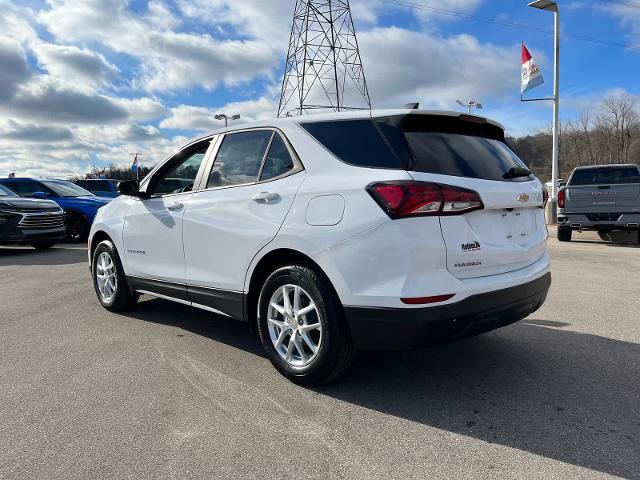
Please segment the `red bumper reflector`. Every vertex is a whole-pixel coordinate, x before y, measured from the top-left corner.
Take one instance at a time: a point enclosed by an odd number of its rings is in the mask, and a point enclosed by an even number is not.
[[[448,294],[444,295],[434,296],[429,297],[411,298],[401,298],[402,302],[409,305],[430,304],[435,303],[444,302],[454,297],[456,294]]]

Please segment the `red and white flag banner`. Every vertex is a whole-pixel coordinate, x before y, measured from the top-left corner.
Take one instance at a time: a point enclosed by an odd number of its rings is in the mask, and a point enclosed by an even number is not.
[[[544,78],[539,68],[535,62],[531,54],[523,41],[522,45],[521,90],[522,94],[534,88],[544,84]]]

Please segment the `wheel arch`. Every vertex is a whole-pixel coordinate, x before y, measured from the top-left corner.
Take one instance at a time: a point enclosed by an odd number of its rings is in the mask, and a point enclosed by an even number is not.
[[[99,244],[103,241],[107,240],[114,243],[112,239],[106,232],[102,230],[98,230],[90,239],[90,243],[88,246],[89,262],[90,268],[92,268],[93,256],[95,250]]]
[[[325,279],[328,283],[338,299],[340,299],[331,280],[322,267],[309,256],[297,250],[289,248],[279,248],[270,251],[263,256],[256,264],[252,271],[248,273],[247,283],[248,287],[245,291],[243,308],[245,320],[249,323],[250,328],[253,333],[257,332],[257,306],[261,288],[268,276],[279,267],[295,262],[310,267]]]

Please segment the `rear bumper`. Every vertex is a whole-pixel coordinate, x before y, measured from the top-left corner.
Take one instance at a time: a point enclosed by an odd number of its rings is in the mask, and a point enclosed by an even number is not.
[[[540,308],[544,302],[551,284],[551,273],[545,275],[533,281],[521,285],[491,292],[474,295],[456,303],[434,307],[409,309],[365,307],[345,307],[345,313],[356,348],[364,350],[401,350],[436,344],[488,331],[508,325],[523,319]]]
[[[640,222],[640,212],[634,213],[620,213],[614,212],[608,213],[569,213],[559,210],[558,215],[558,225],[568,227],[574,230],[596,230],[600,231],[623,230],[634,230],[639,228]]]

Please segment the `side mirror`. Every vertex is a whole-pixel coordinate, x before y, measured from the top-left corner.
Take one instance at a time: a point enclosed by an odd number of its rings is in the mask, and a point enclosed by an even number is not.
[[[118,184],[117,188],[119,193],[126,196],[138,197],[140,193],[138,186],[138,182],[134,180],[129,180],[127,181],[122,181]]]
[[[41,199],[46,199],[48,198],[48,194],[46,192],[40,191],[36,191],[38,192],[33,192],[32,197],[32,198]]]

